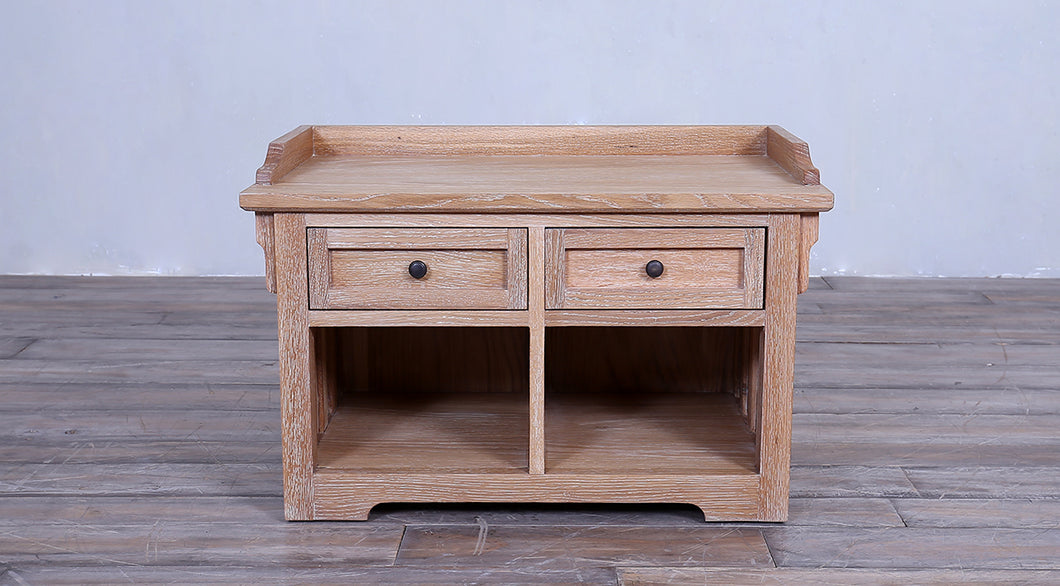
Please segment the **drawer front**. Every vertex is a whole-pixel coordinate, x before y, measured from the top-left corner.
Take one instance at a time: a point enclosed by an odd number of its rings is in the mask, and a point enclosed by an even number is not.
[[[548,309],[762,309],[765,228],[648,228],[580,229],[549,229],[546,233],[546,300]],[[648,268],[663,269],[657,277],[650,276]],[[658,261],[662,266],[647,267],[651,261]]]
[[[526,309],[526,281],[527,229],[453,228],[310,228],[307,233],[310,309]],[[425,265],[426,272],[419,279],[413,276],[410,266],[417,261]]]

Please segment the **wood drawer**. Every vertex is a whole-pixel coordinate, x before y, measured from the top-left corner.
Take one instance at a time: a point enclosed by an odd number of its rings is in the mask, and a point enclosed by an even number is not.
[[[308,233],[309,309],[526,309],[527,249],[527,230],[496,228],[309,228]],[[410,274],[410,265],[416,260],[426,264],[426,274],[417,279]]]
[[[763,305],[763,285],[765,228],[650,228],[580,229],[547,229],[546,234],[546,307],[550,309],[644,309],[657,308],[680,309],[761,309]],[[646,265],[654,260],[662,263],[663,273],[654,279],[647,274]]]

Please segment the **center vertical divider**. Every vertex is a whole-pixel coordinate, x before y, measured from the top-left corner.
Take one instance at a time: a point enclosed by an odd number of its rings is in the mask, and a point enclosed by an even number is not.
[[[545,438],[544,434],[545,384],[545,272],[545,227],[540,225],[532,225],[528,227],[527,266],[528,274],[529,360],[529,402],[530,431],[529,444],[529,474],[545,474]]]

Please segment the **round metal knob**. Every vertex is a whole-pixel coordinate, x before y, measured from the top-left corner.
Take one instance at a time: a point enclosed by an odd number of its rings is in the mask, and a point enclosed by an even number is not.
[[[408,269],[409,275],[416,279],[421,279],[427,274],[428,270],[426,263],[418,260],[411,262]]]
[[[645,271],[650,278],[657,278],[662,275],[664,271],[664,267],[663,263],[657,260],[650,260],[645,266]]]

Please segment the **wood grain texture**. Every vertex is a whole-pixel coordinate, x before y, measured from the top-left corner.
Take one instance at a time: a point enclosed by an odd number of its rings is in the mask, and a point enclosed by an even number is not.
[[[372,326],[420,326],[433,327],[456,326],[505,327],[518,326],[526,327],[529,322],[529,313],[525,311],[497,310],[451,310],[424,312],[412,312],[405,310],[334,310],[308,311],[308,319],[311,327],[338,327],[356,324],[367,327]]]
[[[423,250],[400,253],[388,250],[345,251],[339,250],[330,252],[331,271],[325,305],[314,306],[314,310],[332,307],[342,309],[374,308],[387,309],[443,309],[447,308],[470,309],[495,309],[508,307],[506,250]],[[414,260],[427,264],[427,274],[418,280],[409,274],[409,266]]]
[[[530,352],[529,356],[530,378],[529,417],[530,421],[529,438],[529,472],[534,475],[544,474],[547,455],[545,437],[546,340],[545,322],[546,318],[546,295],[547,247],[546,240],[548,231],[541,226],[532,226],[529,231],[528,261],[529,321]]]
[[[259,245],[262,247],[265,259],[265,266],[266,288],[269,292],[276,293],[274,223],[273,218],[273,214],[265,213],[255,213],[256,229],[256,239]]]
[[[810,160],[809,148],[807,144],[780,126],[768,126],[767,131],[767,154],[798,181],[805,185],[818,185],[820,181],[820,174]]]
[[[309,228],[308,233],[309,242],[310,308],[319,309],[526,309],[526,229],[447,229],[358,228]],[[409,266],[414,260],[426,263],[427,273],[418,279],[410,275]]]
[[[819,185],[800,185],[768,156],[667,156],[663,155],[613,157],[599,156],[567,157],[547,156],[525,157],[313,157],[275,185],[252,185],[240,194],[240,206],[249,211],[349,212],[514,213],[703,213],[822,212],[833,206],[833,193]]]
[[[749,474],[722,475],[632,475],[510,474],[350,474],[339,471],[320,471],[315,478],[315,519],[366,520],[373,506],[384,502],[429,503],[462,502],[594,503],[688,503],[699,507],[707,521],[754,520],[758,513],[756,498],[759,482],[757,475]]]
[[[526,328],[430,327],[343,327],[327,329],[334,335],[338,365],[338,383],[342,396],[353,397],[363,394],[382,398],[405,395],[434,395],[441,399],[447,394],[474,393],[506,393],[526,399],[529,391],[528,333]]]
[[[817,242],[819,236],[818,223],[819,214],[801,214],[800,219],[799,262],[799,282],[798,293],[803,294],[809,287],[809,276],[810,254],[812,246]]]
[[[318,155],[487,155],[491,156],[518,155],[626,155],[657,154],[763,155],[766,151],[766,127],[760,126],[534,126],[315,126],[314,131]]]
[[[312,126],[301,126],[270,143],[264,163],[258,170],[256,176],[256,183],[263,185],[269,185],[281,179],[287,174],[312,156],[314,148]]]
[[[341,381],[340,376],[344,359],[337,329],[310,329],[313,361],[311,365],[313,369],[311,377],[311,392],[312,402],[316,409],[314,431],[314,439],[319,449],[319,442],[330,425],[333,416],[338,408]],[[318,461],[314,461],[314,466],[318,466]]]
[[[757,431],[762,481],[761,506],[763,520],[784,520],[787,514],[790,456],[793,374],[795,346],[796,297],[797,293],[799,217],[792,215],[773,215],[769,224],[765,278],[765,308],[767,316],[763,343],[764,351],[761,400],[759,405]]]
[[[469,474],[527,473],[529,434],[528,402],[525,394],[512,393],[465,394],[378,396],[347,395],[320,442],[317,461],[318,470],[331,469],[364,474],[401,473]]]
[[[274,142],[256,183],[241,194],[241,206],[254,211],[323,211],[334,210],[383,211],[576,212],[683,212],[825,211],[832,206],[832,193],[804,177],[812,167],[805,144],[779,127],[744,126],[654,127],[589,126],[585,127],[316,127],[298,130]],[[805,171],[793,178],[792,171]]]
[[[481,213],[469,214],[428,212],[415,214],[387,213],[360,214],[356,216],[357,225],[364,227],[425,227],[452,226],[494,228],[500,227],[517,228],[529,226],[586,228],[593,227],[730,227],[765,226],[768,221],[768,214],[759,213],[661,214],[653,215],[613,213],[605,214],[523,213]],[[307,227],[348,227],[351,222],[350,215],[339,213],[314,213],[306,215]]]
[[[765,314],[760,310],[665,310],[637,309],[633,310],[609,309],[590,310],[579,309],[575,310],[548,310],[545,315],[545,326],[671,326],[682,327],[719,327],[762,326],[765,322]]]
[[[745,421],[749,429],[756,437],[755,445],[757,458],[761,463],[761,444],[759,440],[759,427],[762,419],[760,415],[762,406],[764,371],[763,362],[766,354],[765,343],[765,329],[744,329],[741,337],[743,342],[741,348],[743,359],[741,364],[742,370],[743,384],[739,386],[735,394],[740,400]]]
[[[317,420],[318,408],[314,401],[312,374],[315,367],[312,344],[307,319],[308,298],[306,229],[303,215],[282,213],[275,216],[277,295],[277,308],[279,328],[281,407],[285,514],[289,520],[307,520],[312,518],[313,484],[313,469],[316,457]]]
[[[620,470],[625,474],[654,474],[723,475],[756,473],[754,437],[744,424],[733,397],[719,393],[676,393],[618,397],[608,394],[596,396],[554,392],[546,397],[545,434],[547,449],[546,472],[561,474],[612,474]]]
[[[458,204],[445,196],[492,197],[495,206],[503,208],[506,199],[498,196],[526,196],[538,199],[541,212],[563,213],[566,206],[541,204],[568,195],[610,197],[619,195],[640,197],[642,205],[655,197],[659,206],[665,208],[669,202],[698,201],[697,212],[726,212],[722,209],[703,208],[714,196],[733,205],[746,200],[740,208],[749,212],[828,211],[819,207],[830,204],[831,193],[819,185],[801,185],[771,159],[763,156],[644,155],[640,156],[578,156],[540,155],[532,157],[509,156],[337,157],[312,157],[274,186],[252,186],[242,193],[249,195],[341,196],[359,200],[363,206],[379,199],[367,197],[376,194],[392,197],[443,196],[436,205],[442,208]],[[797,205],[798,200],[808,209],[770,209],[770,205],[781,204]],[[607,211],[620,212],[634,202]]]
[[[754,228],[664,229],[660,228],[584,229],[549,229],[546,278],[550,309],[616,308],[729,309],[761,309],[765,229]],[[664,272],[654,279],[646,273],[645,266],[651,260],[663,262]]]
[[[417,230],[404,228],[333,228],[322,231],[326,248],[334,250],[476,250],[503,250],[508,248],[509,241],[507,229],[445,227],[428,230],[421,229]],[[347,218],[347,222],[357,222],[356,218]]]
[[[555,393],[607,396],[624,395],[635,397],[659,393],[721,393],[733,395],[749,384],[747,366],[754,361],[758,349],[744,347],[743,336],[748,328],[633,327],[565,327],[549,329],[546,334],[546,390]]]
[[[507,241],[506,256],[506,281],[505,285],[508,292],[508,309],[513,310],[528,309],[529,288],[530,280],[528,270],[528,230],[515,228],[506,230]]]

